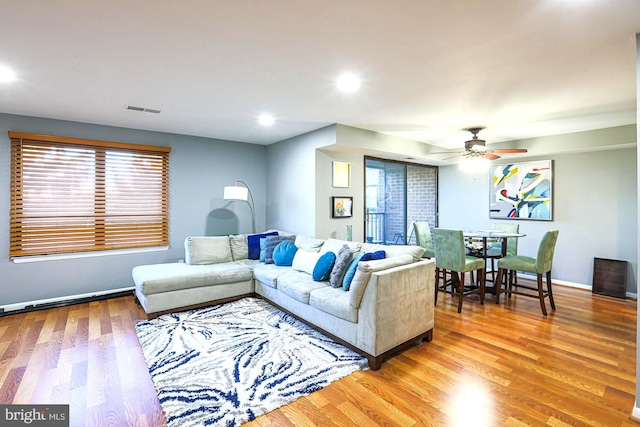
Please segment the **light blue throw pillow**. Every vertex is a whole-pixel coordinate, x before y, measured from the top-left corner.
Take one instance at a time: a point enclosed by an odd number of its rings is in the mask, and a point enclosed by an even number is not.
[[[324,281],[329,280],[332,269],[336,259],[336,255],[332,252],[327,252],[320,257],[317,262],[314,268],[312,276],[314,281]]]
[[[259,240],[259,245],[260,249],[259,256],[259,262],[265,263],[266,249],[266,237],[261,237]]]
[[[349,291],[351,283],[355,274],[357,267],[358,263],[361,259],[365,253],[361,253],[355,254],[344,276],[342,284],[344,291]]]
[[[295,244],[291,241],[284,241],[278,244],[277,244],[273,252],[273,264],[280,266],[292,266],[293,259],[298,249]]]

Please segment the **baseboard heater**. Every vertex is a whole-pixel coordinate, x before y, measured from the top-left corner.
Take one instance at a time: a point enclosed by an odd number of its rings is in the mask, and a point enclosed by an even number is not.
[[[54,298],[18,303],[0,306],[0,317],[16,314],[29,312],[46,309],[78,304],[131,295],[135,288],[131,287],[105,291],[83,294]]]

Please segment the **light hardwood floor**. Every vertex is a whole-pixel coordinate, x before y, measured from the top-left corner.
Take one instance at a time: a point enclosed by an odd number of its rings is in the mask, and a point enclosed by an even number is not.
[[[291,404],[256,419],[247,426],[526,426],[640,426],[630,419],[635,391],[636,302],[592,295],[589,291],[554,286],[557,309],[546,318],[541,315],[538,301],[517,296],[497,306],[489,296],[484,307],[474,297],[466,300],[461,315],[450,295],[440,295],[437,307],[433,342],[420,344],[385,362],[380,370],[357,372]],[[0,321],[0,403],[70,403],[71,426],[164,426],[165,422],[136,337],[134,324],[145,315],[131,296],[2,317]]]

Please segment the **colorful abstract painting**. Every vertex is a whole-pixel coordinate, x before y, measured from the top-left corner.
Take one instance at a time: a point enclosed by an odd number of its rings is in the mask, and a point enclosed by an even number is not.
[[[552,220],[552,175],[551,160],[545,160],[523,163],[515,163],[493,166],[490,175],[490,218],[499,218],[547,220]]]

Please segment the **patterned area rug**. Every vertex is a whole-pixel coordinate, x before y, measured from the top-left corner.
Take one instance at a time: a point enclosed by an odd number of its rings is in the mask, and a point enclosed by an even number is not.
[[[254,298],[247,298],[233,302],[186,312],[163,315],[153,320],[138,322],[136,329],[146,362],[169,426],[236,426],[289,403],[351,373],[368,367],[367,359],[335,342],[262,300]]]

